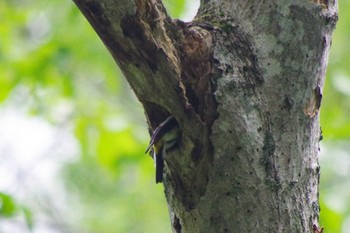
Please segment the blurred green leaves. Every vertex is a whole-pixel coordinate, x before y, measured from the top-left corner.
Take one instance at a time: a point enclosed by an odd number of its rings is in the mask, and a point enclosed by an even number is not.
[[[321,141],[321,158],[320,160],[321,170],[320,200],[321,208],[320,224],[325,226],[325,232],[341,232],[345,233],[349,232],[348,227],[350,219],[350,210],[349,206],[350,188],[349,178],[350,164],[350,86],[350,71],[349,64],[350,44],[348,43],[350,36],[350,0],[339,1],[339,20],[333,36],[326,81],[323,93],[323,99],[321,109],[321,123],[323,134],[323,141]],[[342,205],[342,211],[338,208]]]
[[[144,153],[148,138],[147,128],[142,110],[108,51],[85,19],[72,2],[24,0],[20,1],[0,1],[0,17],[2,24],[0,31],[0,101],[12,104],[26,105],[28,114],[44,116],[46,120],[63,128],[71,128],[79,142],[82,153],[74,160],[64,165],[61,176],[65,183],[69,210],[64,213],[54,213],[53,216],[65,216],[61,225],[65,225],[73,232],[170,232],[170,224],[161,185],[155,186],[153,161]],[[33,226],[31,212],[17,205],[13,196],[2,194],[1,216],[10,219],[15,217],[20,209],[29,226]],[[173,9],[183,6],[183,4],[172,5]],[[53,212],[59,210],[51,208]]]
[[[2,192],[0,192],[0,220],[4,218],[14,218],[18,215],[23,215],[28,229],[32,229],[33,227],[33,219],[32,212],[27,208],[17,203],[12,196]]]
[[[0,216],[3,217],[10,217],[14,216],[17,210],[17,206],[16,206],[15,202],[11,196],[4,193],[0,193]]]
[[[72,209],[80,210],[80,216],[73,216],[81,227],[80,231],[112,233],[117,232],[170,232],[170,223],[166,209],[164,198],[160,198],[163,186],[155,186],[153,172],[143,172],[153,166],[150,160],[145,157],[137,163],[127,159],[123,160],[118,167],[118,174],[112,174],[102,166],[100,166],[96,160],[92,160],[85,162],[83,167],[79,164],[72,164],[67,167],[65,173],[65,177],[67,181],[69,190],[77,195],[70,204]]]
[[[350,136],[350,88],[350,74],[349,63],[350,45],[349,41],[350,35],[350,28],[349,24],[350,20],[350,0],[346,0],[344,1],[339,1],[339,20],[335,31],[333,34],[332,45],[330,53],[329,63],[326,82],[324,88],[321,115],[321,123],[325,140],[330,139],[345,139],[349,140]]]
[[[344,216],[341,214],[336,212],[323,203],[322,198],[320,202],[321,210],[321,214],[322,212],[320,219],[321,226],[325,227],[325,231],[328,232],[343,232],[341,231],[342,227],[342,223],[344,220]]]
[[[163,2],[166,8],[169,15],[174,18],[178,18],[184,13],[186,5],[186,0],[175,0],[177,1],[171,0],[164,0]]]
[[[0,19],[2,23],[0,30],[0,42],[0,101],[15,101],[11,103],[25,105],[28,114],[44,116],[46,120],[52,124],[71,129],[80,143],[81,153],[76,159],[66,164],[62,170],[62,177],[66,187],[70,210],[66,213],[55,213],[66,217],[61,221],[73,232],[170,232],[170,223],[161,185],[155,186],[153,161],[144,152],[149,138],[142,109],[107,50],[91,27],[72,2],[19,0],[0,2]],[[18,208],[11,195],[3,196],[2,216],[14,217]],[[179,17],[185,9],[185,0],[164,2],[171,17]],[[30,211],[24,211],[25,218],[30,222],[31,216]]]

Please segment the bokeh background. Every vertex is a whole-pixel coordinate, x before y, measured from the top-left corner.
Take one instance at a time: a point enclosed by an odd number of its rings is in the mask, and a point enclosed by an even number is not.
[[[142,109],[107,50],[72,1],[46,0],[1,0],[0,5],[0,233],[62,233],[144,233],[171,233],[167,208],[162,185],[155,185],[153,161],[144,154],[149,138],[147,127]],[[321,144],[321,184],[320,189],[321,225],[325,226],[325,233],[350,233],[350,57],[350,0],[339,1],[339,21],[334,35],[322,105],[321,118],[323,137]],[[195,14],[200,1],[168,0],[164,2],[171,16],[189,21]]]

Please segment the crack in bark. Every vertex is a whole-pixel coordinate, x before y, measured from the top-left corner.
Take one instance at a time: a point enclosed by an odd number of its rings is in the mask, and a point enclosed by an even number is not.
[[[174,229],[176,233],[181,233],[182,231],[182,227],[180,221],[180,220],[175,214],[172,222],[173,229]]]
[[[260,160],[261,162],[265,167],[266,174],[266,178],[265,180],[267,184],[271,189],[276,191],[281,187],[280,180],[277,169],[276,168],[275,162],[274,155],[276,148],[276,144],[273,135],[270,131],[266,131],[265,133],[263,150],[262,151],[262,156]]]

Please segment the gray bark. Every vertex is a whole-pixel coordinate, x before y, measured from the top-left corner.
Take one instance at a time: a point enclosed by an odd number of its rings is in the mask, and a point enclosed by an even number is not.
[[[187,23],[170,19],[160,0],[73,0],[95,29],[115,59],[144,108],[151,129],[153,129],[170,114],[174,115],[182,131],[182,137],[178,147],[169,151],[165,157],[166,167],[164,176],[164,185],[174,232],[306,232],[316,232],[313,226],[318,224],[319,207],[318,198],[319,171],[318,156],[320,134],[319,111],[332,31],[337,20],[337,8],[335,0],[323,1],[299,1],[283,0],[279,1],[213,0],[202,0],[200,9],[193,22]]]

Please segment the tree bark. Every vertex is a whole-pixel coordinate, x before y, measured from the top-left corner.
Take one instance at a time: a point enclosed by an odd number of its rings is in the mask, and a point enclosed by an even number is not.
[[[170,114],[174,115],[182,131],[180,144],[165,155],[164,185],[174,232],[306,232],[314,232],[313,225],[318,225],[319,206],[318,201],[318,189],[320,169],[318,162],[319,141],[321,136],[319,122],[319,111],[332,31],[337,21],[337,6],[335,0],[311,1],[283,1],[203,0],[194,21],[187,23],[169,18],[160,0],[73,0],[94,28],[113,56],[143,106],[151,129],[153,129]]]

